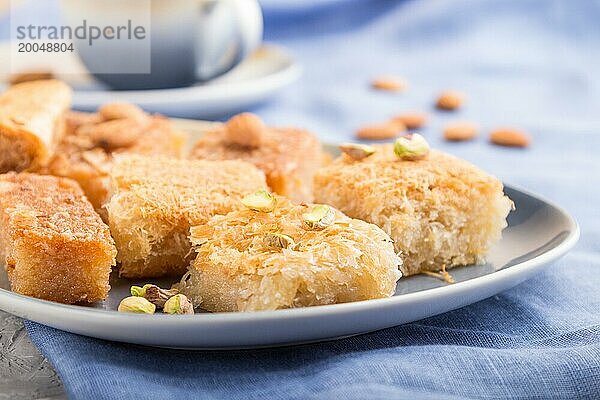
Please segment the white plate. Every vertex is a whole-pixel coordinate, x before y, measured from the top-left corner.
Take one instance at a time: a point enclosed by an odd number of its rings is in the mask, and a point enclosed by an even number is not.
[[[429,317],[477,302],[521,283],[564,254],[574,246],[579,236],[579,228],[571,216],[561,208],[536,195],[508,186],[504,189],[517,208],[508,217],[509,226],[504,230],[502,239],[491,251],[486,264],[452,269],[451,273],[457,283],[451,285],[429,276],[417,276],[401,279],[398,283],[395,295],[390,298],[326,306],[248,313],[209,313],[175,316],[161,314],[149,315],[126,314],[115,311],[121,299],[129,295],[129,286],[149,281],[129,281],[113,277],[111,281],[112,289],[107,300],[91,307],[64,305],[20,295],[10,291],[6,276],[0,279],[0,308],[15,315],[66,331],[104,339],[147,345],[184,348],[231,348],[276,346],[331,339],[373,331]],[[207,128],[210,124],[194,121],[177,121],[180,126],[196,134]],[[174,280],[154,280],[160,286],[169,286]]]
[[[100,105],[110,101],[124,101],[137,104],[148,111],[172,116],[202,118],[207,119],[234,113],[257,103],[264,101],[299,78],[302,69],[284,49],[271,45],[264,45],[245,61],[226,74],[207,83],[189,87],[157,90],[109,91],[92,79],[75,56],[67,60],[69,71],[80,71],[76,74],[64,74],[56,73],[57,77],[65,81],[75,88],[73,103],[74,108],[82,110],[94,110]],[[42,54],[31,60],[31,69],[60,71],[59,67],[45,65]],[[9,47],[3,43],[0,47],[0,58],[8,59]],[[7,80],[7,74],[5,70],[0,76],[0,80]]]

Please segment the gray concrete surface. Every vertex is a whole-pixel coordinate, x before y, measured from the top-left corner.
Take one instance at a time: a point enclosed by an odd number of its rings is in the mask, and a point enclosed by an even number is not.
[[[8,399],[13,400],[43,400],[62,400],[66,399],[60,380],[50,364],[39,352],[29,339],[21,319],[4,312],[0,311],[0,400]]]

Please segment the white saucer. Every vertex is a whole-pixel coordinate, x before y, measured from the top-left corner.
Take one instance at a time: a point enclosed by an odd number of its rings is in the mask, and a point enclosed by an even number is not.
[[[56,77],[65,81],[75,88],[73,107],[80,110],[95,110],[99,105],[112,101],[124,101],[134,103],[149,111],[172,116],[208,119],[238,112],[254,104],[262,102],[299,78],[301,69],[292,56],[283,49],[272,45],[264,45],[245,61],[228,73],[207,83],[181,88],[154,90],[110,91],[95,81],[85,70],[76,56],[69,60],[69,71],[78,70],[78,74],[62,74],[55,72]],[[44,66],[43,53],[38,53],[34,61],[32,58],[32,70],[60,71],[50,65]],[[0,44],[0,58],[7,59],[9,48],[6,44]],[[7,74],[3,72],[4,80],[8,79]]]

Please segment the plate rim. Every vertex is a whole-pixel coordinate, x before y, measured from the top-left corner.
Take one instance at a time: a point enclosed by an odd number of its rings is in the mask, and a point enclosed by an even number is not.
[[[569,228],[567,236],[555,247],[533,258],[506,268],[464,281],[452,284],[384,298],[358,301],[345,303],[265,311],[201,313],[192,315],[179,315],[175,317],[171,315],[156,314],[150,315],[130,313],[120,313],[114,310],[110,310],[58,303],[16,293],[6,289],[0,288],[0,304],[3,299],[8,302],[15,301],[30,306],[50,307],[54,311],[68,311],[71,318],[84,317],[92,315],[98,318],[96,323],[106,320],[113,322],[117,319],[153,325],[195,325],[202,321],[213,323],[239,323],[248,320],[256,321],[289,320],[316,317],[322,317],[332,314],[351,314],[365,311],[371,308],[388,307],[403,303],[423,301],[427,297],[434,296],[440,292],[446,296],[450,296],[466,291],[473,290],[494,280],[508,279],[512,276],[518,277],[528,270],[540,266],[544,266],[564,255],[574,247],[580,236],[580,227],[574,217],[562,207],[540,195],[512,184],[504,184],[505,188],[517,191],[535,199],[539,200],[556,209],[567,221]]]

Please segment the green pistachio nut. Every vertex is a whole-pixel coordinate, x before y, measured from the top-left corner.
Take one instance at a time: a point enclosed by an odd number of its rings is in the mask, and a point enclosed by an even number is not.
[[[430,150],[429,144],[427,142],[424,137],[418,134],[409,134],[399,137],[394,144],[394,152],[400,159],[407,160],[416,160],[421,159],[427,156]]]
[[[339,149],[350,157],[355,160],[361,160],[366,158],[374,154],[376,150],[373,146],[351,143],[344,143],[339,145]]]
[[[150,284],[146,284],[142,287],[138,286],[131,286],[130,291],[131,295],[134,296],[145,297],[146,291],[149,287],[156,286],[151,284]]]
[[[294,239],[287,235],[278,233],[267,233],[265,236],[265,242],[267,246],[278,249],[282,249],[293,248],[295,245]]]
[[[252,210],[267,213],[272,212],[275,208],[277,201],[274,195],[266,190],[262,189],[251,194],[246,196],[241,200],[243,205]]]
[[[194,314],[194,308],[192,303],[184,294],[178,294],[173,296],[166,301],[163,308],[163,312],[169,314]]]
[[[335,217],[335,212],[333,208],[327,205],[320,204],[313,207],[311,211],[302,215],[303,219],[304,226],[312,230],[321,230],[333,224]]]
[[[131,296],[126,298],[121,301],[118,307],[119,312],[141,313],[150,314],[154,314],[156,306],[147,300],[143,297],[135,296]]]

